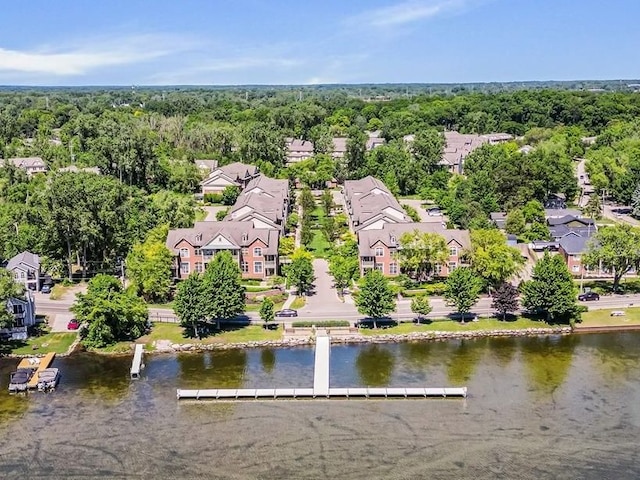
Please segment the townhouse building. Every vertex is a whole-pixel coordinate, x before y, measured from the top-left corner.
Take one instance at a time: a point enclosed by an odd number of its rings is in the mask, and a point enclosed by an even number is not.
[[[297,163],[311,158],[314,154],[314,146],[313,142],[306,140],[291,138],[286,138],[285,140],[287,152],[286,157],[288,163]]]
[[[374,268],[389,276],[396,276],[402,272],[397,253],[401,247],[400,240],[403,234],[414,231],[434,233],[442,236],[446,241],[449,251],[448,259],[441,264],[434,266],[434,273],[438,276],[446,276],[453,270],[463,264],[463,252],[470,247],[469,231],[463,230],[448,229],[440,222],[419,223],[413,222],[383,182],[373,177],[369,176],[360,180],[346,181],[344,187],[345,204],[352,229],[357,235],[361,275]]]
[[[402,248],[400,242],[404,234],[416,231],[422,233],[434,233],[442,236],[445,240],[448,250],[448,257],[445,262],[434,266],[434,272],[435,276],[445,277],[456,268],[464,265],[463,252],[470,248],[470,239],[469,232],[465,230],[448,229],[439,223],[391,223],[383,225],[382,229],[361,231],[358,235],[358,244],[360,263],[360,271],[363,276],[368,270],[378,270],[387,276],[395,276],[401,273],[401,267],[398,257],[398,251]]]
[[[236,202],[231,208],[226,218],[227,220],[252,222],[256,228],[271,228],[276,229],[283,233],[290,208],[289,181],[282,179],[273,179],[263,175],[259,175],[248,183],[239,196]]]
[[[12,158],[5,160],[0,160],[0,168],[7,164],[11,163],[17,168],[24,170],[28,176],[32,176],[39,173],[45,173],[48,169],[46,162],[42,158],[38,157],[22,157],[18,158]]]
[[[242,190],[253,179],[259,175],[259,169],[257,166],[245,164],[240,162],[235,162],[224,166],[215,168],[201,183],[201,194],[213,193],[218,194],[222,193],[227,186],[236,186]]]
[[[24,251],[14,256],[7,262],[6,269],[11,272],[16,282],[23,285],[26,290],[40,291],[42,277],[41,270],[40,257],[36,254],[26,251]]]
[[[191,228],[174,229],[169,231],[166,242],[167,248],[174,253],[174,261],[173,270],[174,278],[183,279],[195,272],[202,273],[217,254],[222,251],[228,251],[236,262],[242,273],[242,278],[255,279],[263,279],[278,274],[278,257],[279,233],[278,229],[262,228],[256,228],[251,221],[232,221],[210,222],[198,222]]]

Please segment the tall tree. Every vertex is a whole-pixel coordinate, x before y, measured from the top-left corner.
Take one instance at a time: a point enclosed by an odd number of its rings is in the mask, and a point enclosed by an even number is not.
[[[234,185],[230,185],[224,188],[222,193],[221,200],[222,204],[229,206],[235,204],[236,201],[240,193],[240,191],[238,187]]]
[[[613,290],[617,290],[621,279],[631,268],[640,266],[640,228],[630,226],[626,224],[619,224],[611,227],[603,227],[594,234],[588,244],[588,251],[583,257],[583,264],[595,267],[601,267],[610,271],[613,275]]]
[[[79,321],[87,324],[87,328],[82,330],[83,341],[87,346],[100,348],[122,340],[132,340],[141,336],[146,331],[148,320],[148,309],[143,300],[128,292],[123,291],[119,280],[111,275],[96,275],[89,283],[86,294],[77,294],[77,298],[71,309]]]
[[[358,276],[359,266],[358,258],[354,256],[345,256],[338,254],[333,254],[329,260],[329,273],[333,276],[335,288],[342,294],[343,290],[351,285],[351,282]]]
[[[505,231],[510,234],[519,235],[523,234],[526,228],[526,224],[525,217],[521,209],[513,209],[507,214],[506,218],[505,227]]]
[[[471,232],[471,246],[470,257],[472,269],[484,280],[492,287],[504,282],[519,272],[524,264],[524,260],[519,250],[506,244],[506,237],[499,231],[494,229],[492,230],[477,230]]]
[[[313,255],[309,252],[302,248],[297,248],[291,256],[291,262],[286,269],[286,276],[289,283],[297,288],[298,293],[304,295],[311,287],[315,279],[312,261],[313,261]]]
[[[465,320],[465,315],[469,313],[478,300],[482,287],[482,280],[469,268],[458,268],[450,273],[446,281],[446,288],[444,296],[448,304],[455,307],[457,312],[461,315],[461,320],[463,324]]]
[[[418,279],[424,279],[429,277],[437,264],[444,263],[448,257],[448,249],[445,238],[437,233],[425,232],[421,232],[417,229],[413,231],[404,233],[399,240],[398,257],[402,268],[413,276]]]
[[[205,320],[207,315],[205,302],[204,287],[202,277],[199,273],[193,273],[178,284],[173,308],[183,327],[192,329],[194,335],[200,337],[198,327],[199,323]]]
[[[202,278],[205,301],[206,320],[215,320],[219,330],[221,321],[227,321],[245,312],[245,289],[241,284],[241,272],[237,263],[228,251],[222,251],[217,253],[207,267]]]
[[[321,197],[321,204],[326,217],[330,217],[334,204],[333,195],[330,189],[325,189]]]
[[[24,295],[24,285],[15,282],[12,273],[0,267],[0,328],[4,328],[11,327],[14,322],[14,317],[12,312],[7,309],[7,303],[10,298],[22,298]]]
[[[366,146],[367,136],[361,130],[356,127],[351,127],[349,130],[345,155],[345,159],[347,171],[350,178],[359,178],[359,174],[365,163]]]
[[[173,254],[164,244],[164,236],[166,238],[167,226],[162,226],[151,232],[146,240],[142,243],[135,244],[126,259],[127,274],[138,294],[142,296],[147,301],[165,301],[169,296],[172,282],[171,273]],[[162,233],[161,237],[157,236],[160,231]]]
[[[492,296],[493,301],[491,306],[501,315],[503,320],[505,320],[508,313],[515,312],[519,309],[518,289],[509,283],[503,282],[493,291]]]
[[[268,328],[269,323],[274,321],[275,317],[274,304],[270,297],[266,297],[262,302],[260,308],[259,314],[265,325]]]
[[[414,158],[416,166],[415,173],[419,175],[430,174],[439,169],[445,144],[444,138],[437,130],[431,129],[421,130],[416,134],[411,146],[411,152]]]
[[[577,290],[572,277],[561,255],[550,255],[546,252],[544,257],[537,262],[533,269],[532,279],[522,284],[522,305],[529,310],[541,313],[546,316],[547,321],[557,321],[568,320],[577,312]]]
[[[377,328],[377,320],[384,317],[395,309],[395,295],[388,281],[380,271],[376,270],[370,270],[364,277],[356,300],[356,304],[359,312],[374,320],[374,328]]]

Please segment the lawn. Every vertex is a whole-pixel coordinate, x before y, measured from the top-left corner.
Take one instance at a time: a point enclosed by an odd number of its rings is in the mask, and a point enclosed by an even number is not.
[[[77,333],[50,333],[44,335],[28,339],[25,343],[21,341],[8,343],[7,346],[13,347],[7,353],[23,355],[28,354],[43,354],[51,352],[60,353],[66,353],[71,345],[77,337]]]
[[[326,258],[330,253],[332,247],[321,229],[312,229],[314,236],[311,242],[307,247],[316,258]],[[321,206],[317,206],[311,214],[313,218],[314,224],[322,225],[325,217],[325,213]]]
[[[245,311],[248,312],[256,312],[260,311],[261,303],[247,303],[245,306]],[[274,303],[274,310],[281,310],[284,304],[284,301],[282,302]]]
[[[234,329],[223,330],[200,340],[196,338],[185,337],[183,333],[184,329],[178,324],[172,323],[155,323],[150,333],[137,340],[137,343],[145,343],[150,344],[158,340],[168,340],[174,343],[201,343],[205,344],[218,343],[240,343],[254,341],[279,340],[282,336],[282,330],[269,330],[265,329],[260,325],[251,325]]]
[[[518,330],[530,328],[542,328],[550,326],[542,321],[537,321],[522,317],[518,317],[515,321],[501,321],[494,318],[481,318],[477,322],[469,321],[463,324],[455,320],[448,320],[434,321],[430,323],[415,324],[413,323],[402,323],[392,327],[375,329],[361,328],[360,331],[363,335],[406,334],[418,332],[443,331],[452,332],[490,330]]]
[[[579,327],[612,326],[640,324],[640,307],[636,307],[623,309],[625,308],[616,309],[616,308],[601,310],[592,310],[582,313],[582,322],[576,326]],[[626,313],[622,316],[611,316],[611,311],[622,311]]]
[[[292,309],[299,309],[304,307],[306,303],[306,298],[301,296],[297,296],[293,301],[290,307]]]

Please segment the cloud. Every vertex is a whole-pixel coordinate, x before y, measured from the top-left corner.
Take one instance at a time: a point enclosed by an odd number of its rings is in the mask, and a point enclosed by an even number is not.
[[[132,36],[100,41],[87,45],[56,49],[42,48],[29,51],[12,50],[0,48],[0,72],[20,72],[28,74],[46,74],[56,76],[79,76],[100,68],[131,64],[155,59],[180,52],[191,45],[189,41],[168,36],[147,35]]]
[[[355,25],[357,24],[369,27],[380,28],[385,28],[397,26],[415,22],[431,18],[445,13],[462,9],[468,4],[468,0],[412,0],[410,1],[389,6],[366,11],[348,19],[348,25]]]

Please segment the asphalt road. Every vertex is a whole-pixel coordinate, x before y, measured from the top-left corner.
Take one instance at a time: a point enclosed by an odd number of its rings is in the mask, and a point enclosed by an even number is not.
[[[277,320],[288,322],[296,320],[309,321],[315,320],[319,321],[326,320],[347,320],[355,322],[363,318],[352,305],[343,304],[343,308],[339,310],[334,308],[326,310],[320,304],[314,308],[304,308],[300,310],[298,318],[282,318]],[[620,295],[602,296],[599,301],[585,302],[578,302],[592,310],[621,309],[640,305],[640,293],[631,295]],[[36,307],[37,313],[45,315],[56,314],[69,314],[69,308],[72,304],[72,300],[50,300],[46,298],[37,299]],[[443,298],[434,297],[430,299],[433,310],[426,318],[440,318],[455,313],[455,309],[447,306]],[[397,302],[397,309],[389,317],[398,320],[410,320],[416,317],[410,310],[411,299],[404,299]],[[480,316],[489,316],[495,313],[491,306],[491,297],[482,297],[473,309],[471,313]],[[158,321],[175,319],[175,315],[171,309],[150,308],[150,319]],[[262,323],[257,312],[249,312],[243,317],[238,319],[239,322]]]

